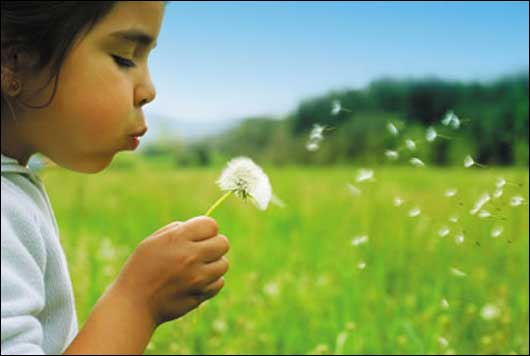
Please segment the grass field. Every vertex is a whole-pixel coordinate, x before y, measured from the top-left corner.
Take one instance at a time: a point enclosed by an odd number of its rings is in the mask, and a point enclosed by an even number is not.
[[[161,326],[147,349],[147,353],[175,354],[274,353],[307,354],[374,353],[455,353],[459,354],[506,353],[529,354],[529,260],[528,169],[492,169],[375,168],[375,182],[354,183],[358,167],[310,168],[291,167],[269,169],[265,167],[275,192],[287,205],[283,208],[273,205],[266,212],[259,211],[250,204],[232,197],[214,213],[222,232],[231,239],[230,265],[225,287],[217,297],[183,318]],[[221,194],[215,184],[220,169],[173,169],[160,165],[147,170],[144,166],[114,167],[98,175],[81,175],[58,170],[45,171],[43,176],[57,216],[74,286],[79,320],[82,326],[96,301],[119,272],[126,259],[140,241],[162,226],[174,220],[185,220],[203,213]],[[494,192],[496,178],[504,176],[508,182],[500,199],[494,199],[485,206],[494,216],[482,219],[468,213],[483,191]],[[508,203],[513,195],[524,196],[525,204],[514,208]],[[353,247],[352,238],[362,235],[369,236],[366,243]],[[501,224],[504,232],[497,238],[490,237],[492,227]],[[348,189],[346,183],[353,183],[363,191],[356,197]],[[458,194],[452,198],[444,197],[445,189],[458,187]],[[422,210],[418,217],[409,217],[408,213],[416,206]],[[440,237],[438,233],[446,225],[452,230],[448,236]],[[392,202],[397,195],[406,202],[398,208]],[[459,231],[465,238],[461,245],[454,240]],[[447,220],[455,214],[460,218],[456,224]]]

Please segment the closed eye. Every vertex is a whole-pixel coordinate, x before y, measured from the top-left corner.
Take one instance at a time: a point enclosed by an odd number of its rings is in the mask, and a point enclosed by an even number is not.
[[[133,61],[116,55],[112,55],[113,58],[117,65],[123,68],[132,68],[136,66],[136,65]]]

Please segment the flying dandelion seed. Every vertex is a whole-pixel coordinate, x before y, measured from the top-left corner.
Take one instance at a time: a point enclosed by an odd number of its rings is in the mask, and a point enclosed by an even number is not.
[[[489,193],[484,193],[475,204],[473,208],[473,209],[470,210],[470,214],[473,215],[474,215],[479,211],[480,211],[485,204],[489,201],[491,200],[491,195],[490,197]]]
[[[484,165],[480,164],[475,161],[474,160],[470,155],[467,155],[464,160],[464,166],[465,168],[469,168],[473,166],[482,167],[484,167]]]
[[[264,286],[264,293],[272,297],[277,296],[280,294],[280,289],[277,283],[275,282],[270,282]]]
[[[489,304],[484,305],[480,312],[481,317],[485,320],[488,321],[493,320],[499,317],[500,315],[500,311],[499,309],[496,305],[488,303]]]
[[[370,169],[360,169],[358,172],[358,174],[356,180],[357,182],[372,181],[374,178],[374,171]]]
[[[421,213],[421,209],[417,207],[412,209],[408,212],[408,216],[412,218],[415,217],[419,216]]]
[[[308,142],[306,145],[306,149],[311,152],[317,151],[319,148],[319,144],[315,142]]]
[[[426,140],[429,142],[434,142],[438,135],[436,130],[432,127],[429,127],[426,132]]]
[[[491,237],[493,238],[497,238],[503,233],[504,229],[502,226],[497,226],[493,228],[491,232]]]
[[[458,224],[459,219],[460,218],[456,215],[452,215],[449,219],[449,221],[456,224],[457,222]]]
[[[493,194],[493,196],[495,199],[499,199],[503,194],[503,190],[502,188],[498,188],[498,190],[497,188]]]
[[[448,299],[443,298],[441,301],[441,308],[445,310],[449,309],[449,304],[447,300]]]
[[[217,182],[222,191],[228,191],[220,199],[213,204],[211,208],[207,211],[206,216],[210,216],[217,207],[232,194],[244,200],[248,198],[252,201],[257,208],[265,211],[272,196],[272,189],[268,178],[261,168],[250,159],[246,157],[239,157],[231,160],[221,174]]]
[[[521,196],[513,196],[510,201],[510,206],[515,207],[522,205],[524,201],[524,198]]]
[[[360,270],[364,270],[366,267],[366,263],[367,262],[361,261],[357,264],[357,268]]]
[[[399,158],[399,155],[397,151],[391,150],[387,150],[385,153],[385,155],[388,159],[393,160],[395,160]]]
[[[353,185],[349,183],[348,182],[347,186],[350,192],[355,196],[359,196],[362,192],[360,189]]]
[[[467,274],[459,269],[451,266],[450,271],[453,275],[457,277],[462,278],[467,276]]]
[[[480,219],[481,218],[488,218],[492,216],[491,213],[487,210],[481,210],[478,215]]]
[[[273,193],[271,199],[271,203],[272,203],[277,206],[281,208],[285,208],[286,206],[286,204],[277,196]]]
[[[424,162],[419,159],[414,157],[410,159],[410,163],[415,167],[423,167],[425,166]]]
[[[449,235],[450,231],[449,227],[445,226],[443,227],[438,231],[438,235],[443,238],[444,237],[445,237]]]
[[[331,115],[332,114],[334,116],[338,115],[342,109],[342,107],[340,101],[336,100],[335,99],[332,103]]]
[[[456,195],[458,192],[459,191],[455,188],[450,188],[445,191],[444,196],[450,198],[456,196]]]
[[[442,348],[447,348],[449,344],[448,340],[444,337],[440,336],[438,339],[438,342]]]
[[[318,124],[314,124],[312,130],[311,130],[309,139],[312,141],[317,141],[317,142],[323,139],[323,134],[325,127]]]
[[[461,233],[460,233],[455,236],[455,242],[460,245],[464,243],[465,239],[464,235]]]
[[[499,177],[496,182],[496,187],[497,189],[501,189],[506,185],[506,181],[504,177]]]
[[[442,119],[442,124],[446,126],[450,126],[454,129],[459,129],[461,122],[459,118],[455,115],[453,111],[448,111],[450,112],[447,112],[443,120]]]
[[[351,243],[352,243],[353,246],[358,246],[363,244],[367,242],[368,242],[368,236],[366,235],[360,235],[362,236],[357,236],[353,238]]]
[[[405,144],[407,148],[411,151],[414,151],[416,148],[416,144],[413,140],[409,139],[406,139]]]
[[[400,133],[399,132],[396,126],[391,122],[390,121],[387,125],[387,128],[390,133],[394,136],[396,136]]]
[[[393,201],[394,206],[399,207],[403,205],[404,201],[403,199],[399,197],[395,197]]]

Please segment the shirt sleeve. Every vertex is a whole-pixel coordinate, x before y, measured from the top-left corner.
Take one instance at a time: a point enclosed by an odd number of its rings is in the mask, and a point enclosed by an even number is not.
[[[38,227],[27,213],[17,214],[12,211],[6,212],[3,208],[1,222],[1,355],[10,354],[20,355],[24,354],[41,355],[45,354],[42,346],[43,336],[43,330],[42,325],[38,318],[39,313],[43,310],[45,303],[44,273],[46,262],[46,250]]]

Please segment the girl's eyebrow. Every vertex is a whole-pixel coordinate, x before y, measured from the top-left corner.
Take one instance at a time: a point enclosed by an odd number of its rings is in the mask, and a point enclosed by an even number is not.
[[[118,38],[122,40],[134,42],[144,47],[148,47],[154,42],[154,38],[147,34],[142,31],[133,29],[134,30],[117,31],[110,34],[110,36]],[[156,47],[157,43],[154,43],[153,48]]]

